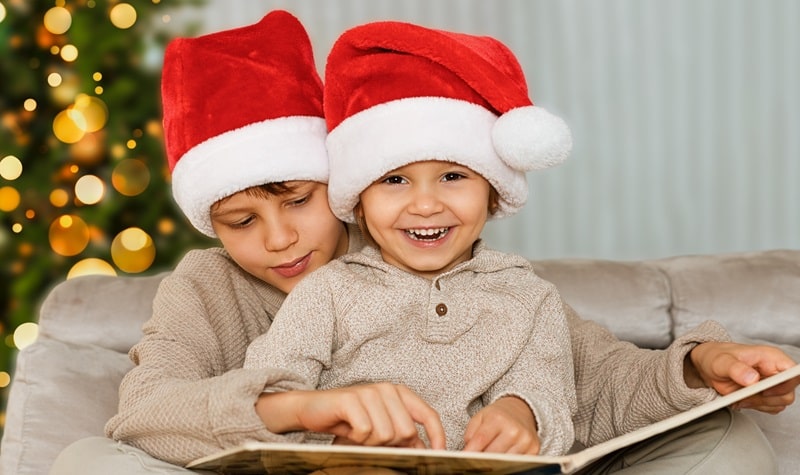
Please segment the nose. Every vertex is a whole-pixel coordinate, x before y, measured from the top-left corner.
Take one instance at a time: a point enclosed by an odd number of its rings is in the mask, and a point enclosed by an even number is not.
[[[443,211],[444,205],[436,190],[431,187],[415,187],[411,192],[409,202],[407,208],[409,213],[424,216],[430,216]]]
[[[283,217],[270,219],[266,224],[264,230],[264,245],[266,251],[273,252],[282,251],[292,246],[298,241],[299,235],[296,228],[290,220]]]

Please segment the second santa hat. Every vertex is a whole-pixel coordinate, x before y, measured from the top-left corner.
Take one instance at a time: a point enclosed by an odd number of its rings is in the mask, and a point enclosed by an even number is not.
[[[485,177],[500,194],[500,208],[495,217],[513,214],[526,202],[528,190],[525,172],[554,166],[567,158],[572,146],[571,134],[564,121],[532,103],[522,69],[511,51],[495,38],[436,30],[401,22],[375,22],[350,29],[342,34],[331,49],[326,66],[324,108],[329,134],[326,142],[330,161],[329,198],[332,210],[342,220],[354,222],[353,211],[362,191],[374,181],[393,169],[414,162],[434,159],[454,162],[467,166]]]

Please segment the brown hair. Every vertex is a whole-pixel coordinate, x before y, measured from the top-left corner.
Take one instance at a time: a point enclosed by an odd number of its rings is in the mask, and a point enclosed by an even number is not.
[[[291,182],[273,182],[260,185],[256,185],[242,190],[248,196],[256,198],[269,198],[271,197],[290,193],[295,191],[299,185]],[[227,200],[230,195],[217,201],[211,206],[211,210],[217,209],[219,205]]]

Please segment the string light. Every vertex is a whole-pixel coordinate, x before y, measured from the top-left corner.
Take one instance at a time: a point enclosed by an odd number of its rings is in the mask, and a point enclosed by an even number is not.
[[[127,3],[120,3],[113,7],[110,12],[110,20],[114,26],[120,29],[127,29],[133,26],[137,19],[137,13],[133,6]]]
[[[22,173],[22,163],[15,155],[8,155],[1,160],[0,161],[0,177],[10,181],[16,180]]]

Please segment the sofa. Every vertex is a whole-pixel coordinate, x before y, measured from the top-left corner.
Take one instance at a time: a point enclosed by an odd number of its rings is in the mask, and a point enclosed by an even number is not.
[[[0,473],[7,475],[45,474],[59,451],[70,442],[87,436],[102,434],[105,421],[116,412],[118,383],[132,365],[126,353],[140,337],[142,324],[150,315],[152,298],[165,273],[149,276],[87,276],[68,280],[56,286],[41,304],[39,318],[39,336],[36,342],[19,352],[8,399],[5,429],[0,447]],[[654,350],[667,346],[674,337],[711,318],[723,324],[738,341],[765,342],[780,346],[800,363],[800,250],[773,250],[757,252],[683,256],[639,261],[568,259],[534,261],[538,274],[557,285],[564,300],[574,307],[583,318],[597,321],[611,330],[620,338]],[[746,410],[763,429],[778,457],[781,474],[800,474],[800,402],[776,416]]]

